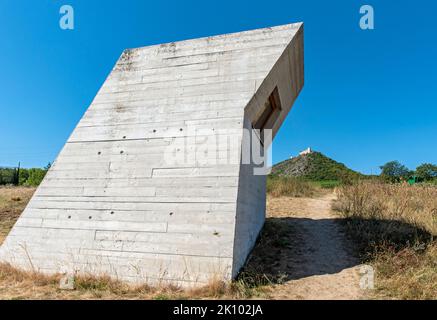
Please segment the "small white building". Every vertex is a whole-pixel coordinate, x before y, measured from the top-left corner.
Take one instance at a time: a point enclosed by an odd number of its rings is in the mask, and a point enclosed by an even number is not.
[[[131,282],[170,282],[186,286],[208,283],[211,278],[229,280],[236,276],[254,245],[265,219],[266,175],[254,175],[254,165],[241,162],[242,146],[247,138],[243,134],[244,129],[272,129],[274,136],[286,117],[304,84],[303,53],[303,23],[275,27],[125,50],[65,145],[0,249],[0,260],[25,269],[49,273],[66,272],[105,275]],[[225,162],[227,158],[204,152],[200,155],[218,161],[200,162],[197,147],[201,142],[193,137],[216,140],[222,135],[240,142],[231,146],[218,139],[214,146],[236,156],[236,163]],[[169,163],[168,149],[176,145],[174,157],[180,153],[195,161]]]
[[[305,155],[313,153],[313,151],[309,146],[308,148],[299,153],[300,156]]]

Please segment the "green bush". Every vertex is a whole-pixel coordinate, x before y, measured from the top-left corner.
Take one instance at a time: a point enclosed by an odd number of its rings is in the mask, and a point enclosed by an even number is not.
[[[29,177],[29,170],[27,169],[20,169],[19,176],[19,185],[25,185],[25,184]]]
[[[16,181],[16,170],[13,168],[0,168],[0,185],[14,184]]]
[[[326,189],[333,189],[341,185],[341,182],[336,180],[328,180],[326,181],[320,181],[319,183],[321,188]]]
[[[416,172],[415,173],[417,177],[425,181],[431,181],[435,179],[437,179],[437,165],[432,164],[428,163],[424,163],[416,168]]]
[[[28,172],[28,177],[26,181],[23,181],[23,185],[28,186],[37,186],[40,184],[44,177],[47,171],[44,169],[37,168],[34,168],[30,169],[26,169]]]
[[[29,169],[23,168],[17,169],[19,168],[0,168],[0,185],[8,185],[12,184],[17,185],[17,177],[18,179],[18,185],[25,186],[37,186],[40,184],[48,170],[52,166],[50,162],[46,167],[42,168],[33,168]],[[16,176],[18,172],[18,177]]]

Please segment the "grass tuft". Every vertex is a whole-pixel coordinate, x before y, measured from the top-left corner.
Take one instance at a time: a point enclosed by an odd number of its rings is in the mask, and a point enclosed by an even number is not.
[[[316,191],[315,186],[309,182],[303,180],[298,178],[288,177],[270,176],[267,180],[267,193],[273,197],[287,196],[288,197],[309,197],[313,196]]]
[[[337,190],[338,200],[334,202],[333,209],[337,211],[342,215],[350,237],[357,243],[358,250],[363,262],[372,264],[376,270],[376,287],[375,297],[380,298],[415,299],[435,299],[437,295],[437,243],[436,239],[437,231],[437,188],[429,185],[387,184],[375,181],[368,181],[342,187]]]

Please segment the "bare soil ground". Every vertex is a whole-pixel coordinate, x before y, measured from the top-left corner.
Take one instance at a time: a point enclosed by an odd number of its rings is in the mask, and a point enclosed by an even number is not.
[[[287,225],[290,231],[290,242],[286,250],[282,251],[278,268],[288,276],[283,284],[275,285],[271,292],[270,297],[274,299],[361,299],[365,297],[359,286],[358,259],[354,257],[353,250],[346,238],[341,226],[337,221],[337,217],[331,210],[331,202],[335,196],[331,193],[317,198],[268,198],[268,220],[276,220]]]

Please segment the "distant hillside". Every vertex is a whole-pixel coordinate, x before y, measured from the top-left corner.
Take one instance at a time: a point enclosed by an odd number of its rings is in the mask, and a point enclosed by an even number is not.
[[[272,171],[272,176],[301,177],[310,180],[320,181],[327,180],[341,180],[362,177],[363,175],[346,167],[345,165],[334,160],[326,156],[319,152],[313,152],[309,154],[300,155],[296,157],[279,163],[273,166]]]

